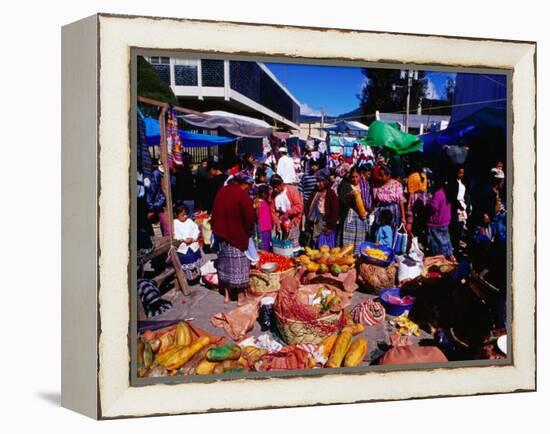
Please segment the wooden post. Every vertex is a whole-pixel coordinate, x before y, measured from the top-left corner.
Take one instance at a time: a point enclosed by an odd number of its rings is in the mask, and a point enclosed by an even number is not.
[[[167,106],[164,105],[159,116],[160,138],[161,157],[164,170],[163,183],[163,187],[166,199],[166,214],[169,221],[169,230],[170,244],[173,245],[174,229],[173,222],[174,218],[173,213],[173,208],[171,192],[171,186],[170,171],[168,161],[168,153],[166,127],[166,118]],[[175,248],[171,246],[170,255],[171,261],[175,271],[177,282],[184,295],[189,295],[190,292],[187,283],[186,277],[182,271],[181,264],[177,255]]]
[[[164,106],[161,111],[159,118],[160,140],[160,151],[163,168],[164,170],[162,186],[166,199],[165,213],[169,222],[169,231],[170,240],[173,241],[173,212],[171,192],[171,188],[170,173],[168,161],[168,153],[166,131],[166,106]]]

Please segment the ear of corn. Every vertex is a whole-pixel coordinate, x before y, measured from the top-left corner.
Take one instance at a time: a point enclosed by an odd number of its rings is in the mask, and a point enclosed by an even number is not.
[[[169,358],[162,363],[165,368],[169,370],[174,370],[179,368],[182,366],[198,352],[210,343],[209,337],[203,336],[196,340],[193,344],[183,347],[177,347],[178,349],[175,353],[171,354]]]
[[[188,325],[184,322],[180,322],[177,326],[175,332],[175,344],[178,346],[185,346],[191,344],[192,339],[191,338],[191,333]]]
[[[361,195],[360,191],[358,189],[356,190],[355,191],[355,200],[358,214],[363,218],[367,215],[367,214]]]
[[[326,366],[330,368],[336,368],[340,367],[345,355],[349,348],[351,343],[352,338],[352,334],[348,331],[343,331],[337,337],[331,352],[328,360]]]
[[[351,343],[350,347],[345,356],[343,365],[346,367],[356,367],[360,365],[366,355],[368,348],[368,343],[367,339],[363,338],[357,338]]]

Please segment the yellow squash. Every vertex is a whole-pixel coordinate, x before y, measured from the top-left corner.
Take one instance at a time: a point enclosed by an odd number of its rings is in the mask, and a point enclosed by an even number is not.
[[[196,340],[193,344],[180,348],[174,353],[166,360],[162,364],[166,369],[171,370],[177,369],[182,366],[197,353],[206,346],[210,343],[210,337],[204,336]]]
[[[204,359],[196,366],[195,373],[197,375],[209,375],[213,373],[218,363],[214,362],[209,362],[208,360]]]
[[[348,331],[342,331],[337,337],[327,362],[326,366],[330,368],[336,368],[340,367],[343,360],[350,346],[352,338],[352,334]]]
[[[184,322],[180,322],[177,326],[175,332],[175,346],[185,346],[190,344],[192,340],[191,336],[191,332],[188,325]]]
[[[320,348],[320,352],[323,356],[328,358],[330,354],[338,335],[337,334],[333,334],[325,338],[321,343]]]
[[[365,357],[368,349],[368,343],[367,339],[363,338],[357,338],[351,343],[350,347],[345,356],[343,364],[346,367],[356,367],[360,365]]]
[[[173,335],[168,332],[167,332],[160,337],[160,347],[158,350],[158,354],[161,354],[172,348],[174,343],[174,339]]]

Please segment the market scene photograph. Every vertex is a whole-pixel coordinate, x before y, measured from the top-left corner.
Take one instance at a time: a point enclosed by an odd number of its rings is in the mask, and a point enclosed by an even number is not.
[[[270,62],[176,56],[137,56],[137,89],[132,147],[137,181],[133,211],[137,232],[133,234],[137,248],[133,293],[137,304],[134,373],[139,378],[218,375],[232,373],[322,370],[422,364],[477,361],[506,362],[509,325],[507,215],[511,172],[507,163],[507,75],[443,70],[398,69]]]

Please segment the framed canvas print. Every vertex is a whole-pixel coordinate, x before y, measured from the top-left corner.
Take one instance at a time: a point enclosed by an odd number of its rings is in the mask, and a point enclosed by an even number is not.
[[[62,405],[96,419],[528,391],[536,389],[535,320],[535,125],[535,42],[512,41],[99,14],[65,26],[62,33],[63,246],[62,251]]]

